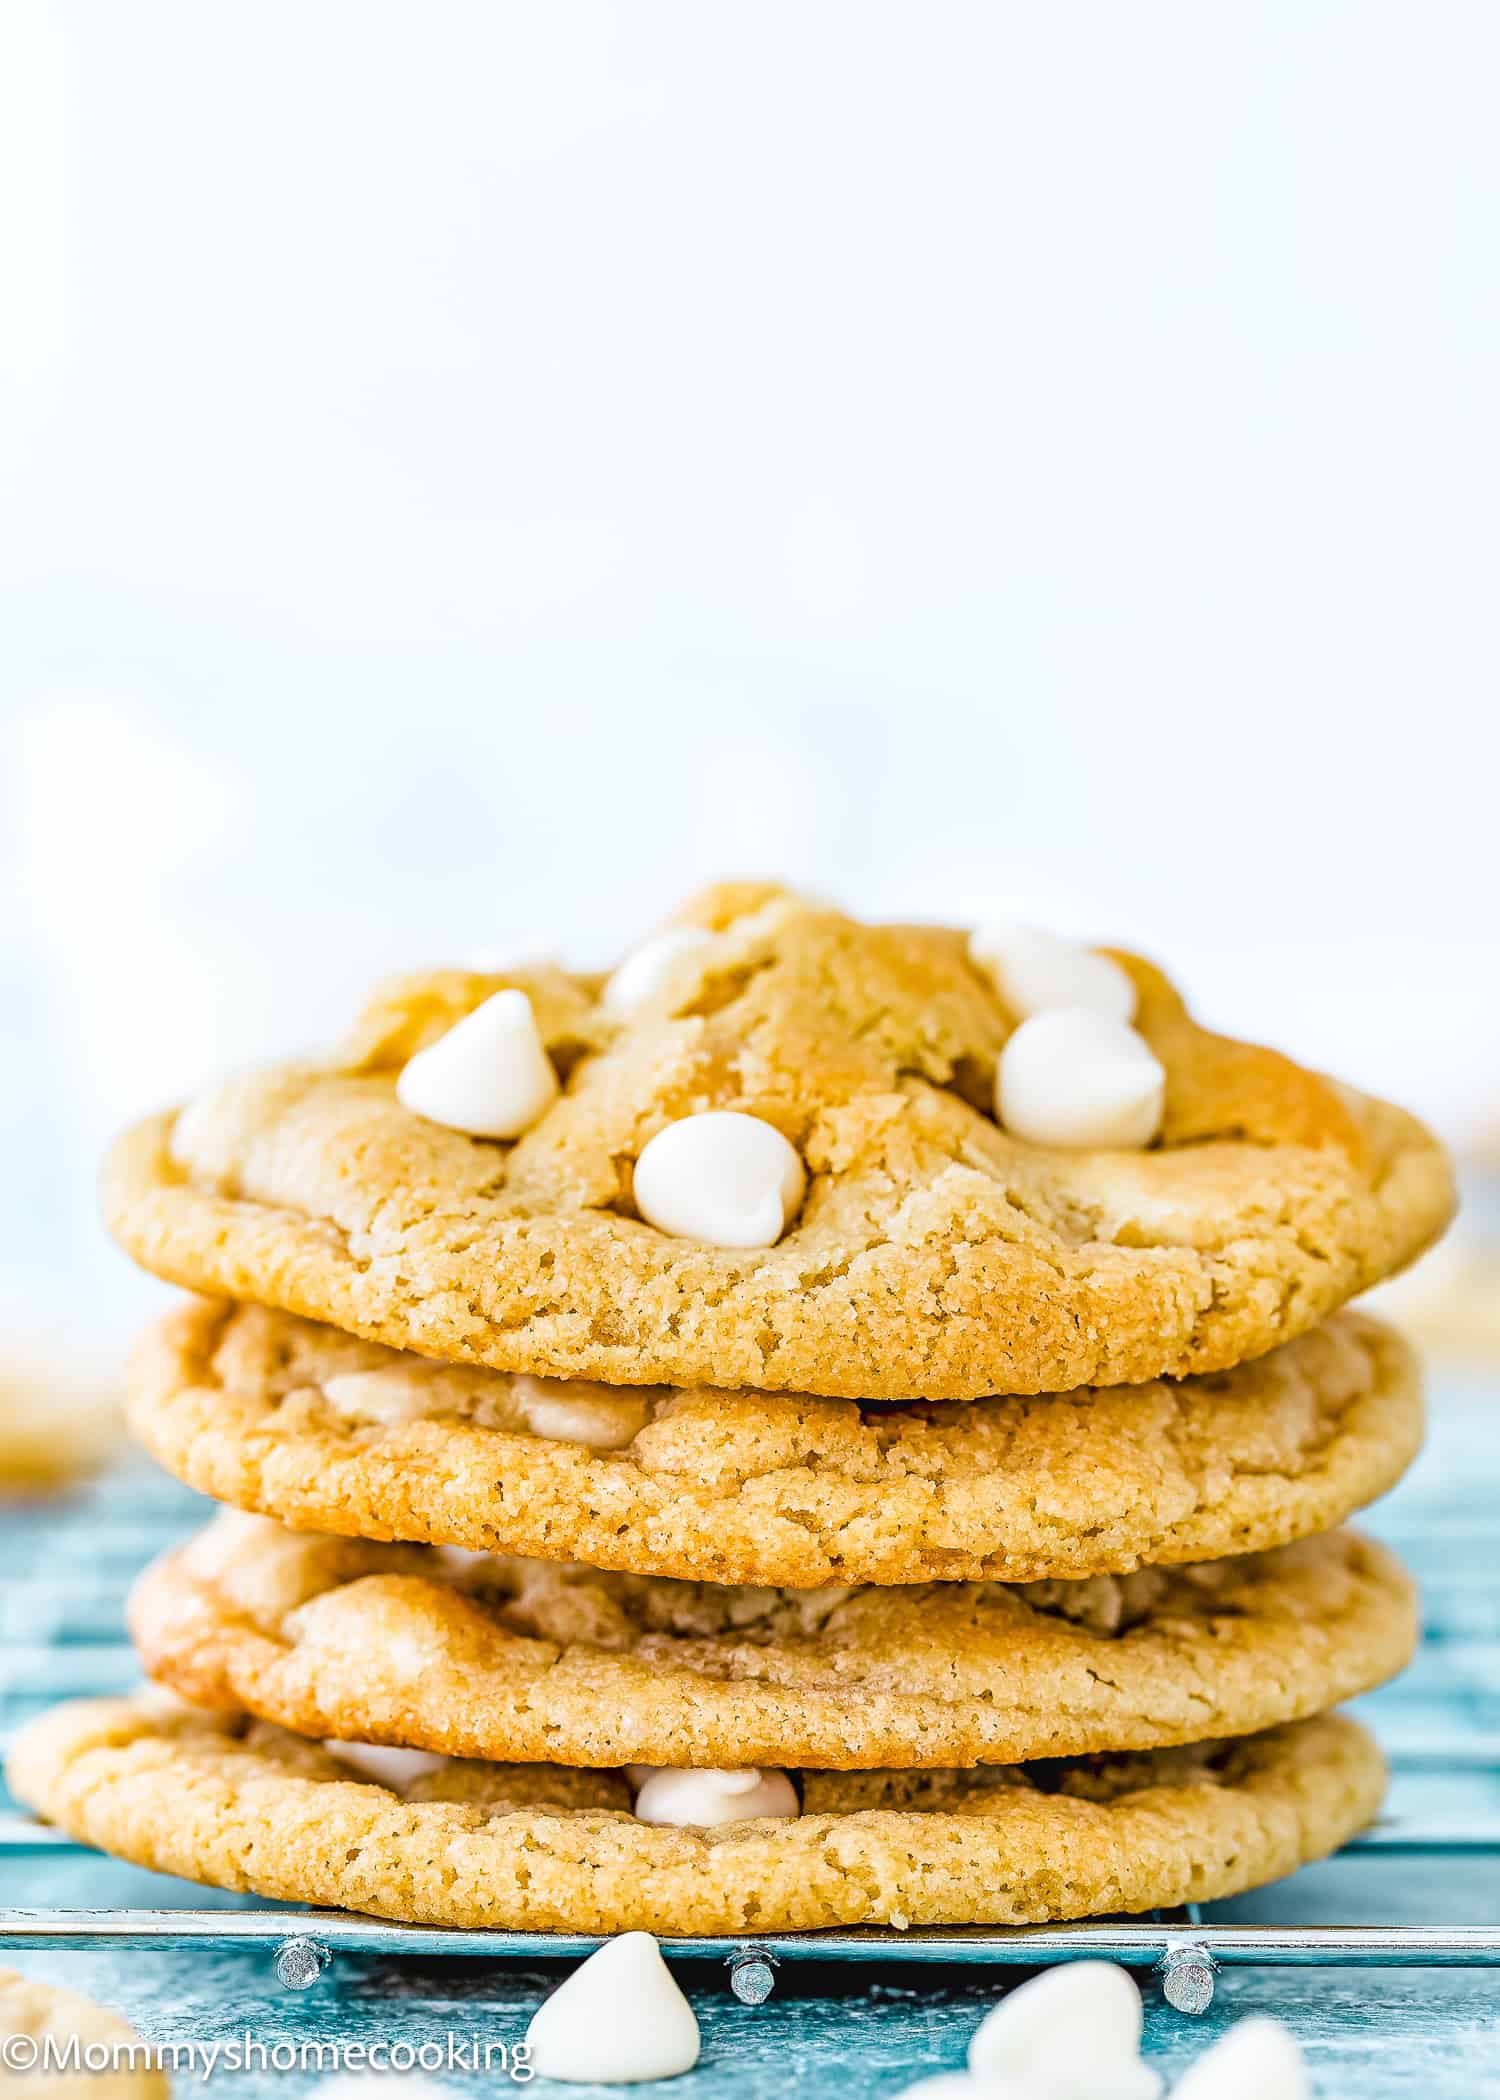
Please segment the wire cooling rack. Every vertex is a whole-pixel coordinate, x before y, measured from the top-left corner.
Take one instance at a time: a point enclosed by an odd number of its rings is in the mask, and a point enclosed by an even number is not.
[[[1022,1930],[854,1931],[666,1943],[680,1954],[724,1962],[736,1998],[754,2006],[769,1996],[781,1963],[1024,1964],[1095,1956],[1159,1971],[1167,2001],[1185,2013],[1206,2009],[1220,1967],[1340,1965],[1413,1968],[1500,1965],[1500,1461],[1500,1392],[1480,1377],[1447,1380],[1435,1403],[1433,1439],[1413,1476],[1365,1523],[1401,1552],[1424,1584],[1425,1636],[1417,1662],[1401,1680],[1358,1705],[1383,1740],[1394,1774],[1387,1816],[1332,1861],[1249,1898],[1135,1918]],[[595,1937],[409,1928],[358,1915],[300,1909],[203,1888],[110,1861],[41,1826],[0,1792],[0,1948],[262,1949],[288,1989],[309,1987],[340,1954],[550,1959],[592,1949]],[[139,1462],[55,1503],[0,1506],[0,1739],[47,1705],[69,1697],[121,1693],[139,1679],[120,1621],[124,1590],[150,1558],[205,1520],[208,1504]]]

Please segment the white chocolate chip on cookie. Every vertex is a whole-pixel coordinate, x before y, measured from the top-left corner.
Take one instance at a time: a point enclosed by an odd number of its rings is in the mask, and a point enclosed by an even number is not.
[[[430,1121],[480,1138],[517,1139],[545,1112],[559,1092],[557,1074],[543,1046],[529,997],[521,990],[507,989],[493,995],[427,1048],[416,1053],[400,1072],[396,1092],[403,1106]]]
[[[1157,1135],[1164,1109],[1165,1072],[1142,1037],[1125,1023],[1082,1008],[1058,1008],[1025,1020],[1005,1043],[996,1068],[996,1112],[1006,1131],[1031,1143],[1062,1148],[1144,1147]]]
[[[679,959],[709,944],[713,936],[701,928],[689,926],[669,927],[647,940],[622,962],[607,981],[601,998],[605,1012],[615,1019],[624,1019],[654,1001],[666,986]]]
[[[649,1774],[641,1785],[635,1801],[635,1815],[641,1822],[703,1828],[762,1818],[791,1819],[800,1815],[800,1802],[790,1779],[779,1771],[665,1768]]]
[[[449,1761],[441,1754],[392,1746],[331,1741],[324,1742],[325,1750],[360,1776],[400,1794],[416,1780],[442,1767]]]
[[[517,1373],[511,1382],[510,1399],[529,1432],[541,1438],[581,1444],[600,1451],[626,1448],[645,1426],[650,1416],[650,1402],[647,1394],[612,1388],[590,1380],[558,1380]]]
[[[678,1119],[648,1141],[635,1165],[634,1196],[643,1219],[672,1236],[733,1248],[768,1247],[777,1241],[800,1206],[806,1186],[806,1174],[796,1150],[778,1130],[758,1117],[736,1111],[711,1111]]]
[[[1024,925],[1006,924],[977,929],[969,939],[969,957],[992,979],[1006,1007],[1020,1019],[1060,1007],[1081,1007],[1128,1024],[1136,1012],[1136,986],[1127,972],[1111,958],[1039,928]]]
[[[412,1358],[364,1371],[343,1372],[323,1378],[321,1396],[336,1415],[362,1418],[389,1427],[422,1419],[441,1411],[443,1403],[439,1383],[443,1367]]]

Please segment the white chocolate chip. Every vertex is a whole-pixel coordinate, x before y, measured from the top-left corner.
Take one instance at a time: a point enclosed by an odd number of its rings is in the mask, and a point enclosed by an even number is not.
[[[662,1769],[650,1774],[641,1785],[635,1801],[635,1817],[646,1823],[703,1828],[762,1818],[789,1819],[800,1815],[800,1803],[790,1779],[780,1771],[705,1769]]]
[[[761,1585],[742,1585],[722,1588],[716,1594],[723,1607],[725,1619],[730,1627],[740,1628],[764,1619],[786,1597],[801,1604],[805,1592],[784,1592],[773,1587]]]
[[[1059,1007],[1080,1007],[1129,1024],[1134,1018],[1137,1001],[1136,986],[1127,972],[1110,958],[1039,928],[1008,923],[979,929],[970,937],[969,956],[993,980],[1006,1008],[1020,1019]]]
[[[669,927],[647,940],[620,964],[605,985],[601,1002],[607,1015],[622,1020],[656,1000],[670,980],[676,965],[683,957],[709,944],[713,936],[699,927]]]
[[[630,1444],[649,1420],[650,1402],[644,1394],[612,1388],[589,1380],[554,1380],[521,1373],[511,1380],[510,1396],[530,1432],[541,1438],[578,1443],[600,1450],[622,1449]]]
[[[401,1363],[361,1372],[342,1373],[324,1379],[321,1390],[324,1399],[337,1413],[364,1418],[388,1426],[422,1419],[441,1409],[442,1401],[433,1384],[445,1367]]]
[[[990,2080],[1014,2079],[1022,2087],[1033,2084],[1051,2100],[1157,2100],[1164,2083],[1159,2073],[1139,2059],[1143,2027],[1140,1992],[1126,1971],[1109,1963],[1086,1961],[1060,1964],[1010,1991],[983,2021],[969,2043],[968,2069],[983,2089]]]
[[[453,1545],[439,1545],[429,1548],[438,1566],[444,1573],[460,1579],[474,1576],[480,1569],[492,1565],[497,1559],[496,1555],[481,1549],[469,1549]]]
[[[225,1172],[228,1162],[222,1155],[223,1106],[219,1089],[212,1087],[185,1104],[174,1117],[167,1150],[173,1165],[207,1180]]]
[[[444,1766],[449,1761],[440,1754],[392,1746],[330,1741],[322,1745],[327,1752],[365,1778],[400,1794],[416,1780]]]
[[[433,1122],[479,1137],[511,1140],[523,1134],[549,1107],[559,1092],[557,1074],[543,1046],[529,997],[519,989],[506,989],[493,995],[452,1027],[441,1039],[411,1057],[398,1078],[396,1092],[403,1106]]]
[[[646,1143],[635,1165],[634,1182],[636,1204],[645,1221],[674,1236],[732,1248],[767,1247],[776,1243],[801,1204],[807,1180],[799,1155],[782,1134],[760,1118],[736,1111],[711,1111],[685,1117],[667,1126]]]
[[[327,1584],[328,1552],[334,1542],[314,1534],[291,1532],[273,1519],[253,1517],[241,1511],[223,1511],[181,1551],[181,1565],[195,1580],[217,1589],[224,1599],[256,1619],[294,1613]]]
[[[269,1549],[290,1536],[277,1520],[236,1509],[222,1508],[216,1511],[210,1523],[190,1540],[182,1555],[183,1563],[195,1576],[211,1581],[222,1575],[236,1555],[243,1550],[256,1554]]]
[[[1021,1023],[1003,1046],[996,1073],[996,1112],[1005,1129],[1028,1142],[1055,1147],[1141,1147],[1150,1143],[1161,1127],[1166,1073],[1143,1039],[1127,1024],[1081,1008],[1061,1008],[1037,1015]]]
[[[542,2077],[575,2083],[628,2084],[675,2077],[692,2069],[701,2053],[697,2020],[662,1958],[654,1937],[637,1930],[609,1940],[569,1975],[533,2016],[527,2031],[532,2070]]]
[[[1282,2023],[1270,2017],[1256,2015],[1239,2021],[1191,2065],[1177,2086],[1172,2100],[1310,2100],[1311,2090],[1304,2055],[1294,2036]]]

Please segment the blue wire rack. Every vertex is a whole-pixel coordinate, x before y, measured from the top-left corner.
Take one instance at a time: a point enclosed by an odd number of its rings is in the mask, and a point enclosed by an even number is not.
[[[1094,1956],[1160,1971],[1166,1999],[1183,2012],[1205,2010],[1219,1972],[1240,1966],[1454,1968],[1500,1964],[1500,1470],[1500,1398],[1489,1379],[1443,1380],[1428,1450],[1408,1481],[1364,1522],[1401,1552],[1424,1585],[1425,1637],[1417,1662],[1403,1678],[1358,1706],[1386,1746],[1395,1773],[1387,1816],[1330,1863],[1233,1902],[1139,1918],[1024,1930],[862,1931],[670,1942],[681,1955],[725,1962],[737,1998],[750,2005],[766,1998],[781,1964],[1034,1964]],[[353,1914],[305,1910],[187,1884],[108,1860],[37,1824],[0,1791],[0,1949],[261,1950],[283,1984],[301,1989],[338,1956],[541,1960],[574,1955],[598,1944],[592,1937],[408,1928]],[[120,1623],[123,1592],[149,1559],[206,1519],[207,1503],[137,1462],[58,1502],[0,1506],[0,1737],[59,1699],[124,1692],[140,1676]]]

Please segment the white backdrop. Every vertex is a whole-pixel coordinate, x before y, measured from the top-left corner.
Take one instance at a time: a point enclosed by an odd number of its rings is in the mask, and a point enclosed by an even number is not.
[[[371,976],[408,961],[539,937],[593,961],[713,871],[783,872],[877,912],[968,918],[1005,908],[1144,943],[1176,964],[1206,1013],[1411,1099],[1460,1136],[1500,1113],[1495,903],[1500,129],[1493,120],[1500,14],[1488,4],[883,4],[294,0],[206,7],[193,0],[10,0],[0,14],[0,550],[7,1060],[0,1263],[124,1323],[143,1300],[92,1224],[93,1160],[117,1122],[227,1064],[328,1036]]]

